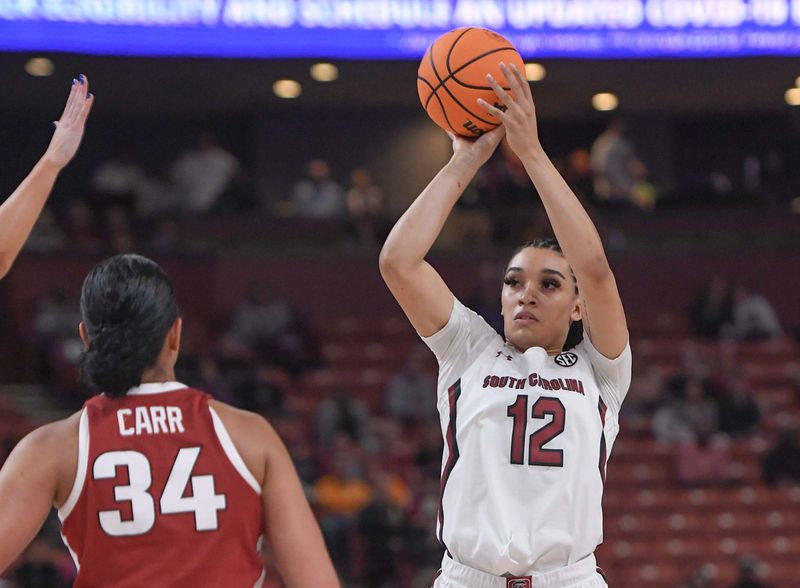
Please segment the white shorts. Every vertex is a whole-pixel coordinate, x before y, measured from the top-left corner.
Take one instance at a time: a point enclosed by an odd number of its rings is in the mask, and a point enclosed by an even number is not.
[[[531,576],[516,577],[512,578],[495,576],[456,562],[445,554],[440,574],[433,583],[433,588],[608,588],[604,578],[598,573],[594,555],[589,556],[574,564],[544,573],[531,572]]]

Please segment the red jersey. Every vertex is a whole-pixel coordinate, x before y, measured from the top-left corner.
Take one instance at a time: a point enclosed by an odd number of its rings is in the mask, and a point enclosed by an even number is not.
[[[263,532],[263,510],[260,485],[247,468],[215,411],[209,404],[210,396],[175,382],[160,384],[144,384],[129,391],[125,397],[96,396],[86,402],[80,418],[78,468],[71,494],[59,511],[63,538],[79,568],[75,588],[109,587],[141,588],[150,586],[252,588],[263,582],[263,566],[257,549]]]

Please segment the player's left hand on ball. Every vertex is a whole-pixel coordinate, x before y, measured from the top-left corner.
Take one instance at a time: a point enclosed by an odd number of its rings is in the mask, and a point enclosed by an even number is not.
[[[94,97],[89,91],[89,80],[82,74],[78,78],[74,79],[66,105],[60,119],[55,122],[56,129],[45,155],[46,159],[60,168],[66,166],[76,153],[80,144],[84,131],[85,123],[94,102]]]
[[[505,111],[478,98],[479,105],[488,113],[502,121],[506,131],[506,137],[510,147],[518,156],[522,156],[540,147],[539,141],[535,107],[530,86],[523,73],[512,63],[509,67],[501,62],[500,67],[508,82],[511,94],[504,90],[491,74],[487,74],[487,79],[501,103],[506,107]]]
[[[471,160],[479,165],[483,165],[492,155],[505,134],[505,129],[502,125],[483,134],[475,139],[471,139],[448,132],[448,136],[451,137],[454,156]]]

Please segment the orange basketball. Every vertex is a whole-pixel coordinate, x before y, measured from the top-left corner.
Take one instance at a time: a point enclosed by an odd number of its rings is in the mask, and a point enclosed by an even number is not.
[[[420,64],[418,72],[418,93],[423,107],[434,122],[444,130],[468,137],[476,137],[500,125],[500,121],[478,106],[477,99],[481,98],[499,107],[499,100],[485,78],[490,72],[504,89],[509,90],[507,81],[499,67],[500,62],[515,65],[524,72],[523,60],[512,44],[504,37],[488,29],[468,27],[453,30],[439,37],[427,50]]]

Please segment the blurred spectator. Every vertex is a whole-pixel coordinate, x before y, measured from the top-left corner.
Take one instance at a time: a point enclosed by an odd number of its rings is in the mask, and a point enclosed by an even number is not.
[[[83,348],[78,332],[78,325],[82,320],[76,304],[71,302],[67,292],[61,289],[54,289],[49,292],[39,304],[33,320],[33,341],[37,356],[37,370],[42,382],[48,385],[55,385],[62,370],[69,370],[68,380],[74,375],[72,368],[76,365]]]
[[[730,444],[726,438],[716,435],[712,435],[710,431],[699,431],[693,437],[682,442],[678,449],[675,462],[677,478],[683,485],[692,486],[727,483],[736,480],[731,468]]]
[[[337,443],[337,447],[331,462],[331,471],[318,479],[314,485],[313,498],[320,512],[319,522],[335,566],[346,578],[352,574],[350,562],[351,548],[351,531],[354,529],[357,515],[369,504],[373,496],[373,489],[365,479],[363,468],[356,446],[344,438]]]
[[[703,381],[695,379],[678,376],[672,378],[668,383],[665,403],[655,412],[652,424],[654,437],[659,440],[665,442],[684,442],[690,440],[697,434],[701,432],[718,432],[719,419],[717,406],[707,395]]]
[[[653,415],[661,403],[665,385],[663,369],[659,366],[654,364],[640,364],[639,368],[634,364],[630,390],[625,402],[622,407],[622,413],[626,418],[649,417]]]
[[[93,193],[92,200],[96,212],[101,213],[111,207],[122,207],[128,210],[133,210],[135,194],[146,179],[146,175],[126,146],[121,146],[116,153],[96,166],[89,182]]]
[[[567,157],[564,173],[564,177],[571,189],[578,197],[585,206],[590,202],[594,200],[593,181],[591,162],[591,154],[585,149],[579,148],[571,151]]]
[[[422,424],[422,433],[421,438],[416,447],[413,464],[420,475],[429,477],[432,480],[436,480],[440,472],[443,441],[439,420],[432,420]]]
[[[138,217],[144,219],[159,218],[166,215],[177,214],[182,207],[181,194],[170,176],[171,172],[168,166],[162,166],[161,170],[156,175],[145,177],[138,183],[135,193],[135,212]]]
[[[317,432],[320,447],[329,447],[338,435],[344,435],[355,443],[362,441],[366,430],[369,415],[366,406],[359,400],[355,399],[340,387],[336,387],[331,394],[318,405],[316,416]]]
[[[800,406],[800,363],[792,362],[786,365],[784,369],[785,374],[787,377],[793,393],[796,404]]]
[[[39,537],[32,542],[22,556],[22,564],[14,571],[13,580],[18,588],[66,588],[72,584],[68,579],[63,578],[59,572],[57,562],[63,555],[63,551],[50,545],[46,539]]]
[[[733,323],[731,332],[735,338],[742,340],[758,340],[775,338],[782,335],[782,328],[774,310],[766,298],[761,295],[750,292],[744,286],[739,286],[734,290],[733,299]]]
[[[678,585],[677,588],[712,588],[714,585],[714,579],[717,574],[715,566],[711,564],[707,563],[702,565],[694,571],[691,574],[687,580]]]
[[[250,283],[245,301],[235,312],[231,326],[222,343],[223,350],[226,355],[251,358],[255,353],[274,365],[282,366],[296,375],[319,363],[319,352],[316,341],[298,310],[276,294],[270,283],[262,281]]]
[[[751,554],[745,554],[738,560],[738,566],[739,576],[737,580],[730,588],[768,588],[768,585],[762,582],[759,578],[758,570],[760,562],[757,557]]]
[[[535,236],[541,236],[549,232],[549,224],[540,199],[520,159],[509,146],[505,138],[488,164],[484,166],[476,177],[474,184],[478,191],[476,204],[471,206],[480,207],[489,220],[492,231],[492,238],[495,243],[521,243]],[[456,206],[464,206],[469,204],[469,192],[467,191]]]
[[[716,392],[720,429],[723,432],[734,437],[739,437],[753,431],[759,423],[760,417],[760,411],[757,404],[753,398],[753,392],[742,378],[738,377],[729,380],[716,387]]]
[[[283,412],[287,387],[289,386],[289,375],[281,369],[265,364],[252,369],[241,370],[236,378],[229,378],[232,385],[232,394],[236,406],[259,413],[266,416],[277,416]]]
[[[362,539],[364,558],[363,580],[368,587],[395,586],[394,578],[397,572],[397,559],[401,546],[402,536],[406,522],[406,511],[397,498],[398,488],[402,483],[399,479],[379,470],[371,472],[372,485],[374,490],[371,501],[358,515],[357,525]],[[402,491],[407,499],[408,489],[403,486]]]
[[[483,262],[479,265],[478,282],[473,291],[468,306],[483,318],[497,332],[502,335],[504,334],[503,318],[500,312],[500,295],[502,283],[503,268],[499,267],[495,263]]]
[[[485,248],[491,243],[493,234],[493,221],[484,196],[473,182],[468,185],[456,203],[449,217],[436,244],[447,249],[453,249],[465,246],[477,248]]]
[[[20,558],[20,564],[13,573],[14,587],[19,588],[65,588],[72,586],[75,576],[75,567],[71,557],[63,547],[63,543],[60,534],[60,525],[55,512],[50,512],[38,536],[28,547]]]
[[[70,245],[70,250],[82,253],[86,253],[95,254],[102,250],[102,242],[98,235],[98,229],[95,222],[95,216],[91,209],[84,201],[76,199],[70,202],[67,214],[66,228],[67,239]]]
[[[404,419],[418,419],[422,420],[435,417],[437,413],[436,401],[437,391],[437,381],[425,367],[430,353],[426,347],[416,344],[412,349],[404,365],[399,372],[392,377],[387,384],[385,394],[385,404],[387,413],[394,417]]]
[[[762,464],[765,481],[770,487],[786,483],[800,483],[800,436],[796,425],[785,425],[781,431],[777,443],[763,457]]]
[[[181,237],[181,233],[179,225],[176,220],[169,218],[162,218],[157,222],[148,244],[149,251],[156,255],[162,255],[173,254],[183,248],[185,248],[185,244]]]
[[[314,484],[320,476],[320,454],[316,452],[312,441],[313,431],[300,419],[296,417],[279,418],[272,421],[285,444],[290,450],[291,456],[307,495],[312,496]]]
[[[221,372],[217,363],[213,357],[207,355],[199,358],[196,381],[192,386],[211,394],[216,400],[235,405],[241,408],[245,408],[244,403],[237,404],[239,399],[234,396],[228,381]],[[246,409],[253,410],[251,407]]]
[[[369,171],[362,166],[352,170],[350,187],[346,194],[346,202],[350,222],[360,247],[365,250],[372,250],[376,248],[384,220],[385,206],[383,194],[380,188],[375,184]]]
[[[341,218],[345,210],[345,203],[344,192],[340,185],[333,180],[330,175],[330,168],[327,162],[321,159],[314,159],[306,163],[306,178],[296,183],[293,190],[292,198],[297,216],[306,218],[333,219]]]
[[[107,233],[107,239],[112,252],[116,254],[127,253],[132,253],[135,248],[135,240],[128,212],[122,207],[117,206],[107,209],[105,216],[105,226]]]
[[[173,166],[172,177],[185,210],[193,214],[206,214],[214,211],[223,195],[240,170],[240,163],[233,155],[219,146],[211,133],[203,131],[198,134],[195,145],[179,157]]]
[[[688,423],[684,417],[684,406],[679,391],[674,390],[673,387],[668,385],[663,404],[655,411],[652,421],[652,431],[654,438],[661,442],[670,443],[680,443],[691,439],[692,434],[692,430]]]
[[[713,339],[719,337],[723,328],[733,322],[733,302],[731,289],[727,282],[720,275],[716,275],[696,293],[690,305],[689,316],[693,333],[704,338]]]
[[[66,238],[64,233],[59,227],[54,214],[49,208],[45,208],[41,213],[30,235],[25,243],[25,250],[40,253],[53,253],[58,251],[66,244]]]
[[[633,143],[625,137],[626,125],[621,119],[614,119],[603,133],[596,138],[591,149],[591,165],[594,175],[594,192],[601,201],[626,204],[637,204],[635,191],[638,183],[646,174],[646,169],[643,163],[638,159]]]
[[[685,381],[683,414],[691,429],[696,434],[703,432],[715,432],[719,430],[719,415],[717,406],[711,398],[707,390],[707,383],[696,379],[691,378]]]

